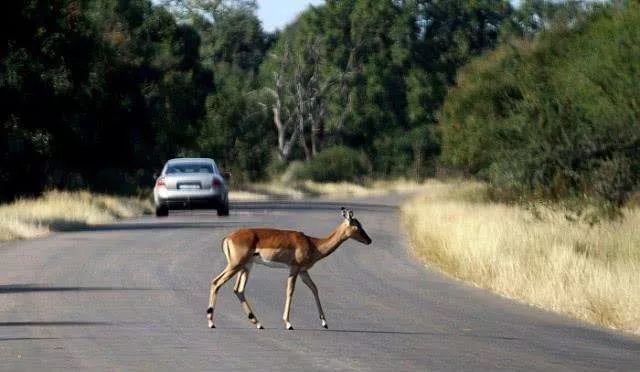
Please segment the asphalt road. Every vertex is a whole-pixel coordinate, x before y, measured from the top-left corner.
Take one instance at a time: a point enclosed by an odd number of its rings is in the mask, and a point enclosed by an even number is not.
[[[145,218],[73,232],[57,233],[42,239],[0,245],[0,370],[90,369],[95,370],[295,370],[376,370],[385,371],[418,370],[640,370],[640,339],[601,329],[512,302],[429,271],[410,258],[393,199],[372,199],[348,202],[374,242],[369,247],[350,240],[310,271],[318,286],[330,329],[322,330],[311,292],[299,282],[294,297],[292,315],[293,332],[284,330],[281,319],[287,271],[255,266],[245,292],[266,330],[256,330],[245,317],[229,283],[221,291],[216,310],[216,329],[207,329],[206,316],[209,280],[225,266],[219,242],[226,233],[241,226],[274,226],[301,230],[311,235],[324,236],[339,222],[339,203],[319,201],[246,203],[233,205],[230,218],[219,218],[211,211],[180,212],[163,219]]]

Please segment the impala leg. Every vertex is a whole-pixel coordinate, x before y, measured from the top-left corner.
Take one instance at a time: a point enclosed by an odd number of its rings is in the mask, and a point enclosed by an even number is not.
[[[290,311],[292,301],[292,297],[294,292],[296,279],[299,272],[292,270],[289,275],[287,282],[286,298],[283,316],[283,321],[284,319],[286,330],[293,330],[293,328],[289,321]]]
[[[236,281],[234,285],[234,290],[233,288],[234,293],[238,291],[240,284],[241,279],[243,272],[243,270],[241,270],[239,275],[237,276],[236,277]]]
[[[223,272],[211,281],[210,293],[209,306],[207,312],[208,324],[209,328],[215,328],[213,321],[214,310],[218,292],[221,286],[234,276],[239,270],[238,268],[235,268],[228,265]]]
[[[258,329],[264,329],[260,322],[259,322],[252,309],[244,294],[245,289],[248,279],[250,270],[246,268],[239,273],[234,290],[234,292],[238,298],[241,303],[241,305],[251,323],[255,324]]]
[[[311,291],[313,293],[319,314],[319,318],[321,319],[323,328],[328,328],[328,327],[322,307],[319,297],[317,288],[315,284],[307,271],[301,271],[300,276],[302,280]]]

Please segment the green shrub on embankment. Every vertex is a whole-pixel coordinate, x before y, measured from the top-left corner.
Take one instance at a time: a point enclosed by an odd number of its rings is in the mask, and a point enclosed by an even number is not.
[[[626,7],[605,7],[583,21],[542,33],[532,40],[512,41],[477,59],[462,69],[456,87],[451,90],[445,102],[441,118],[441,130],[443,142],[442,160],[487,180],[494,189],[503,195],[518,198],[538,197],[557,200],[574,198],[595,200],[606,207],[620,208],[640,185],[640,70],[640,4],[631,1]]]

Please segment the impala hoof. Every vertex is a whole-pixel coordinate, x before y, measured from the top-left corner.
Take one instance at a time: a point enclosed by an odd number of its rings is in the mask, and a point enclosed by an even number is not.
[[[257,323],[256,328],[260,330],[264,329],[264,327],[259,323]]]
[[[215,328],[213,321],[213,309],[214,308],[210,307],[207,309],[207,313],[208,327],[211,328]]]
[[[290,323],[286,323],[286,329],[288,330],[292,330],[294,329]]]
[[[322,327],[326,329],[328,329],[328,326],[326,320],[323,319],[322,322]]]

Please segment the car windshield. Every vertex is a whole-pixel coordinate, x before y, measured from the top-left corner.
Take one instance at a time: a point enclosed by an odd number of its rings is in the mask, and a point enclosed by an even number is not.
[[[166,174],[170,174],[174,175],[179,174],[191,174],[198,173],[213,174],[214,170],[212,164],[206,163],[178,163],[176,164],[169,164],[167,167]]]

